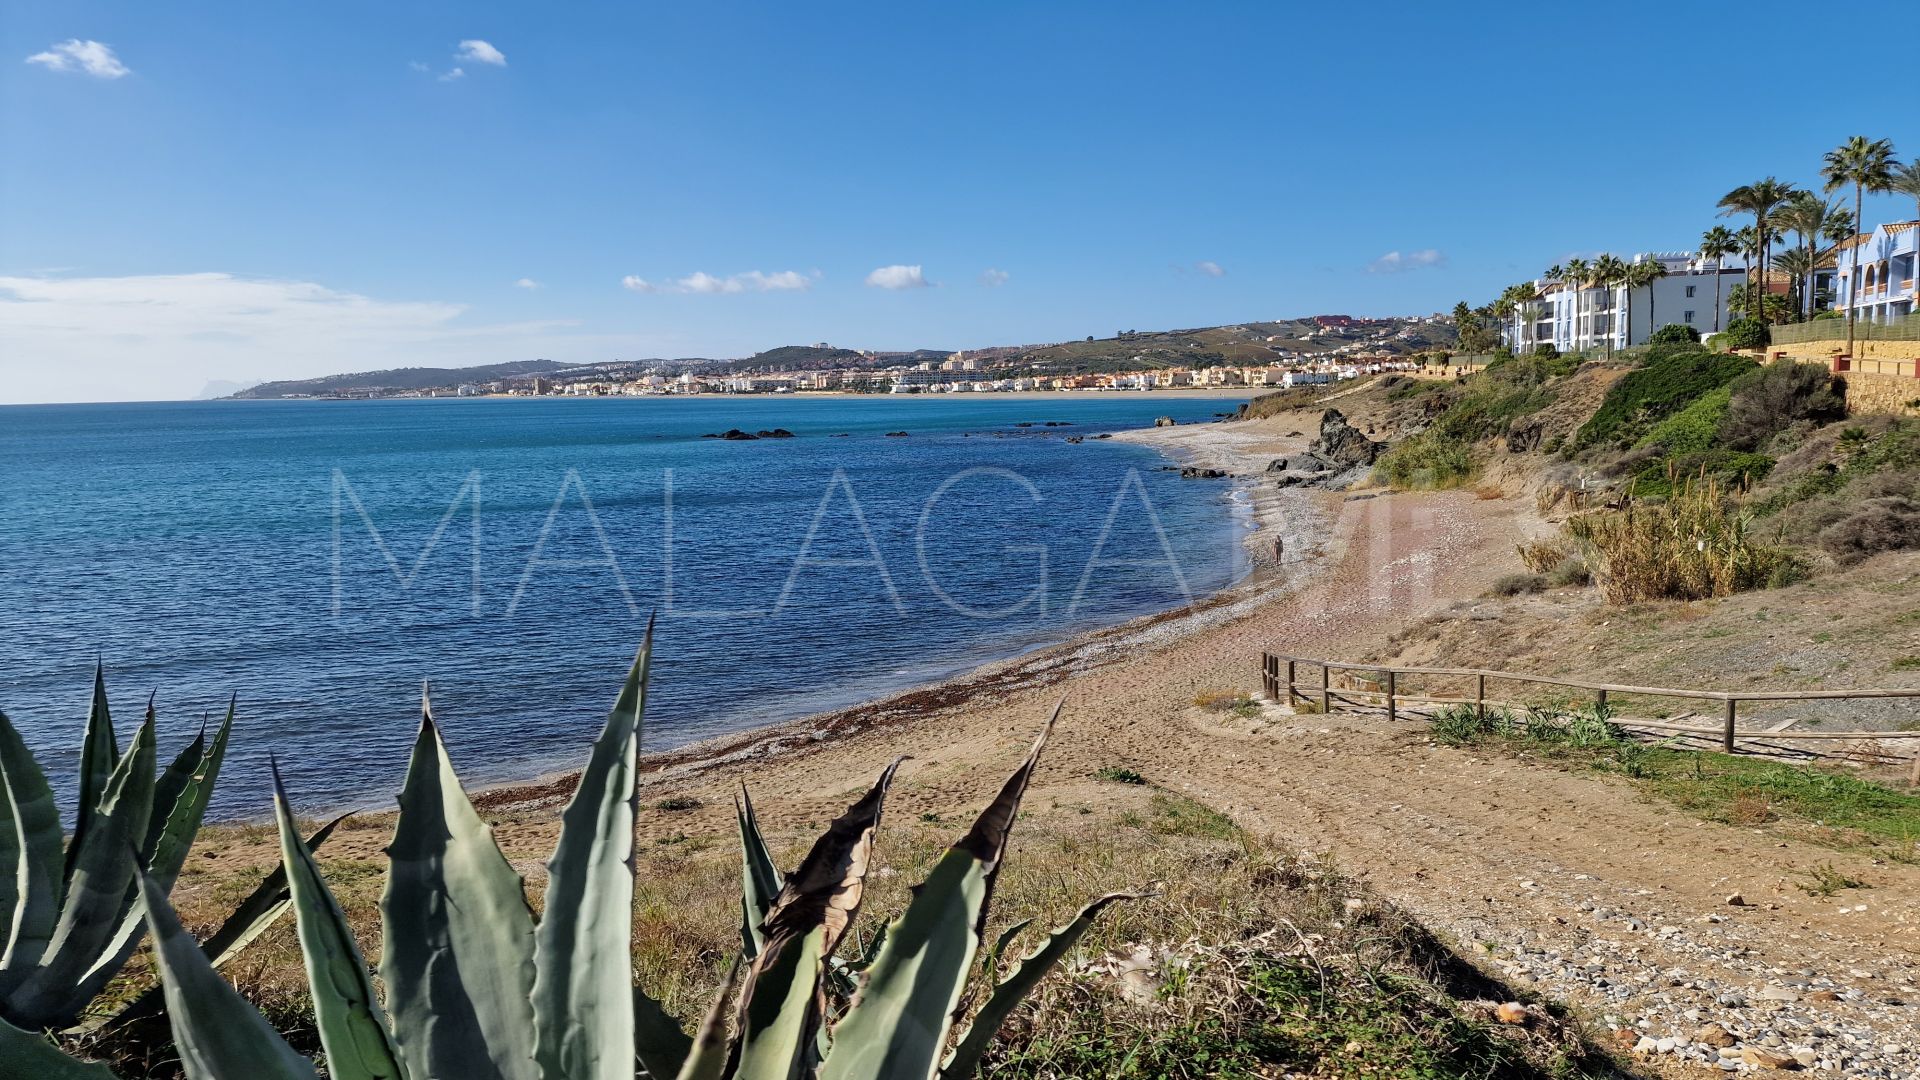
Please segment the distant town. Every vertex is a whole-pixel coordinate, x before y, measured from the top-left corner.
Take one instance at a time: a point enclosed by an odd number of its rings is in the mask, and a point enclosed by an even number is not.
[[[1121,331],[1110,337],[1045,345],[895,352],[840,348],[827,343],[781,347],[742,360],[660,359],[567,365],[544,360],[450,369],[409,368],[255,385],[231,395],[238,398],[362,399],[367,398],[610,396],[831,393],[894,395],[1055,391],[1131,391],[1177,389],[1283,388],[1319,384],[1442,360],[1457,342],[1454,316],[1438,315],[1373,319],[1334,315],[1173,331]]]

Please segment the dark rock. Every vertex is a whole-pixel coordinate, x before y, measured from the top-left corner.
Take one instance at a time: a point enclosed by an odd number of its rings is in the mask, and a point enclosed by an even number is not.
[[[733,428],[721,433],[704,435],[705,438],[716,438],[728,441],[754,441],[761,437],[736,428]]]
[[[1304,433],[1300,431],[1296,430],[1287,433],[1287,437],[1292,438],[1302,437]]]
[[[885,433],[885,437],[908,437],[908,432],[904,431],[897,431]]]
[[[1079,444],[1083,442],[1083,436],[1069,436],[1064,440],[1069,444]]]
[[[1537,449],[1543,441],[1543,423],[1536,422],[1510,430],[1506,437],[1506,449],[1512,453],[1525,453]]]
[[[1050,427],[1072,426],[1072,422],[1052,421],[1046,421],[1043,426]]]
[[[1272,460],[1264,470],[1270,473],[1284,472],[1288,471],[1290,467],[1288,458],[1280,457]]]
[[[1013,426],[1020,428],[1029,428],[1036,425],[1032,422],[1018,422]]]
[[[1110,439],[1112,437],[1111,433],[1100,433],[1093,436],[1094,439],[1099,440]]]
[[[1336,466],[1346,467],[1372,465],[1386,448],[1385,444],[1371,440],[1347,422],[1343,414],[1338,409],[1328,409],[1322,415],[1320,437],[1309,446],[1309,453],[1320,460]]]
[[[1225,478],[1228,474],[1221,470],[1208,468],[1186,467],[1180,470],[1181,478],[1198,479],[1212,479]]]
[[[757,437],[762,438],[792,438],[796,436],[790,431],[783,428],[776,428],[769,430],[761,430],[757,432]]]
[[[833,438],[843,438],[850,437],[848,433],[837,433],[829,437]]]
[[[1162,416],[1155,419],[1154,426],[1158,428],[1177,426],[1177,421],[1170,417],[1166,416]]]

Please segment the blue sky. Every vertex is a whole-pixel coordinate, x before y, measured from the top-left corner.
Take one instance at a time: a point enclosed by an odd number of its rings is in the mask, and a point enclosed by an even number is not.
[[[703,4],[168,4],[29,0],[0,19],[0,401],[187,397],[209,379],[253,380],[413,364],[739,355],[787,343],[956,348],[1325,312],[1422,313],[1480,299],[1572,253],[1685,248],[1715,221],[1713,201],[1728,188],[1769,174],[1811,182],[1821,153],[1853,133],[1892,138],[1904,159],[1920,154],[1914,95],[1823,92],[1821,52],[1780,28],[1808,25],[1804,4],[1314,5],[1236,3]],[[1920,38],[1919,9],[1874,15],[1889,41]],[[1910,213],[1905,202],[1876,199],[1869,222]],[[1757,84],[1746,56],[1762,56],[1763,106],[1746,105]]]

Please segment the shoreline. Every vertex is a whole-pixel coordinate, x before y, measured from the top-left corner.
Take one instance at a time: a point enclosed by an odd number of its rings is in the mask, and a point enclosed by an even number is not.
[[[643,773],[651,781],[687,778],[730,765],[767,760],[826,740],[894,727],[979,698],[1050,685],[1070,676],[1130,658],[1139,650],[1189,638],[1251,613],[1338,558],[1338,542],[1332,538],[1334,513],[1324,493],[1259,485],[1258,478],[1271,458],[1305,449],[1307,437],[1278,436],[1250,425],[1217,422],[1115,432],[1112,439],[1153,448],[1175,466],[1221,469],[1237,492],[1247,494],[1249,528],[1244,539],[1250,570],[1227,586],[1187,604],[1085,631],[950,675],[842,707],[708,737],[641,757]],[[578,779],[577,768],[478,787],[470,794],[477,808],[522,810],[563,804]]]

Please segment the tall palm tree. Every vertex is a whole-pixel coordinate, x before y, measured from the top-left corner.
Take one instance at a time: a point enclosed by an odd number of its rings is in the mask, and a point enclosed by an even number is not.
[[[1605,347],[1608,358],[1612,355],[1617,328],[1616,289],[1623,283],[1626,273],[1626,263],[1610,253],[1597,257],[1591,271],[1596,284],[1603,289],[1608,320]]]
[[[1770,265],[1771,239],[1775,214],[1796,190],[1793,186],[1770,176],[1760,181],[1739,187],[1727,193],[1718,202],[1723,217],[1750,213],[1754,218],[1754,237],[1759,259],[1759,280],[1763,290]],[[1756,300],[1748,305],[1763,316],[1764,306]],[[1749,284],[1753,284],[1753,276],[1750,269]]]
[[[1835,203],[1808,191],[1796,192],[1779,214],[1781,225],[1799,234],[1803,258],[1795,262],[1801,266],[1805,285],[1799,310],[1804,318],[1811,318],[1813,303],[1811,283],[1812,268],[1816,260],[1816,248],[1822,236],[1841,208]]]
[[[1546,307],[1538,301],[1538,295],[1519,306],[1519,316],[1525,321],[1529,354],[1538,349],[1537,332],[1537,324],[1546,311]]]
[[[1714,259],[1716,292],[1715,296],[1713,332],[1717,334],[1721,330],[1720,321],[1722,290],[1721,273],[1724,257],[1736,250],[1736,240],[1733,234],[1723,226],[1715,225],[1703,234],[1700,249],[1700,257]]]
[[[1776,260],[1776,265],[1789,274],[1793,292],[1799,300],[1796,305],[1797,309],[1807,313],[1803,318],[1810,318],[1812,279],[1815,268],[1815,257],[1813,252],[1806,248],[1796,248],[1782,253]]]
[[[1862,221],[1862,199],[1865,191],[1888,191],[1893,181],[1894,156],[1891,142],[1885,139],[1869,140],[1864,136],[1856,135],[1825,155],[1821,172],[1826,191],[1830,193],[1851,183],[1854,190],[1854,218]],[[1855,306],[1850,286],[1847,314],[1848,356],[1853,356],[1855,344]]]
[[[1654,288],[1657,281],[1668,275],[1669,271],[1664,264],[1657,259],[1647,259],[1635,263],[1626,268],[1625,276],[1630,296],[1633,289],[1644,288],[1648,289],[1649,335],[1659,329]]]
[[[1573,291],[1573,308],[1572,331],[1570,339],[1572,348],[1576,351],[1580,350],[1581,320],[1584,294],[1591,276],[1591,264],[1580,258],[1571,258],[1565,265],[1565,281]]]
[[[1563,286],[1566,280],[1566,272],[1563,266],[1556,263],[1546,269],[1542,274],[1542,279],[1554,286]],[[1571,351],[1571,340],[1569,339],[1569,351]]]
[[[1913,163],[1905,164],[1896,164],[1893,168],[1893,177],[1888,189],[1892,193],[1903,195],[1914,199],[1916,204],[1916,214],[1920,217],[1920,159]]]

